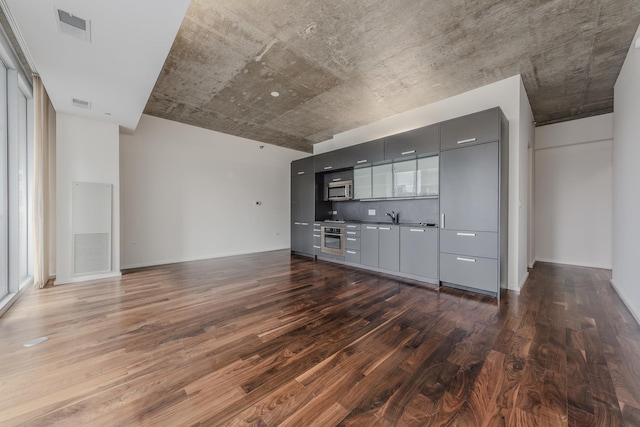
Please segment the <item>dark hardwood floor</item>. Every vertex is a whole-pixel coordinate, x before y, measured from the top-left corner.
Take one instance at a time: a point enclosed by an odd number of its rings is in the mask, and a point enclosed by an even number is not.
[[[490,298],[448,289],[424,289],[399,280],[291,255],[286,250],[267,253],[179,264],[130,271],[120,279],[27,291],[0,321],[0,426],[176,425],[295,426],[323,425],[390,426],[412,425],[491,426],[640,426],[640,328],[608,283],[610,271],[537,263],[522,293],[510,293],[499,304]],[[24,349],[25,341],[42,336],[50,337],[48,342]]]

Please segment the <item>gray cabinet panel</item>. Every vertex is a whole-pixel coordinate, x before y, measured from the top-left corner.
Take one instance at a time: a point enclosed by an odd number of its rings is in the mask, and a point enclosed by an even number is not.
[[[500,172],[499,161],[499,142],[491,142],[442,152],[440,158],[440,197],[441,229],[486,231],[497,232],[499,220],[499,176]]]
[[[437,154],[439,150],[439,143],[440,139],[439,130],[439,124],[433,125],[416,129],[387,137],[384,144],[385,160],[408,159],[428,154]]]
[[[313,224],[306,222],[292,221],[291,236],[291,249],[292,251],[309,255],[314,255],[314,249]]]
[[[310,175],[314,175],[314,157],[310,156],[305,158],[294,161],[291,164],[291,176]]]
[[[373,267],[378,267],[379,243],[378,230],[378,226],[363,226],[361,229],[361,249],[360,253],[361,259],[361,264]]]
[[[315,160],[314,165],[315,172],[325,172],[337,170],[345,168],[348,163],[344,158],[342,150],[335,150],[314,156]]]
[[[358,264],[362,263],[361,262],[361,260],[360,251],[358,250],[347,249],[345,252],[345,261],[348,262]]]
[[[490,292],[494,294],[498,293],[498,279],[499,275],[498,268],[498,260],[460,255],[440,253],[440,280],[442,281]]]
[[[345,240],[345,248],[347,249],[356,250],[360,250],[361,247],[360,242],[360,238],[358,237],[346,237]]]
[[[423,228],[401,227],[400,236],[400,272],[434,279],[438,279],[438,229],[432,228]]]
[[[499,108],[495,108],[477,113],[443,122],[440,127],[441,135],[441,149],[443,150],[460,147],[460,146],[495,141],[499,140],[501,128],[500,112]]]
[[[394,271],[399,271],[400,247],[399,230],[399,226],[378,226],[379,234],[379,251],[378,266],[382,269]]]
[[[315,176],[312,174],[303,174],[303,175],[291,177],[291,219],[301,221],[313,221],[315,214]]]
[[[380,139],[365,143],[359,144],[345,148],[346,152],[346,158],[348,161],[348,167],[355,167],[369,165],[384,160],[384,139]]]
[[[498,234],[493,232],[464,231],[448,230],[442,230],[440,234],[440,251],[453,254],[463,254],[487,258],[498,258]]]

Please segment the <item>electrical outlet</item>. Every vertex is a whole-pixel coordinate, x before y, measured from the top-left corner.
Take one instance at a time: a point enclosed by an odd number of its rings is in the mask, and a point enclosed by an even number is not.
[[[368,209],[368,215],[371,216],[375,216],[376,214],[376,210],[374,209]]]

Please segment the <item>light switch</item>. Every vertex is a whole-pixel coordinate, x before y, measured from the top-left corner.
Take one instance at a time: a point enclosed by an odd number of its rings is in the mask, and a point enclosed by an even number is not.
[[[368,215],[371,216],[375,216],[376,214],[376,210],[374,209],[368,209]]]

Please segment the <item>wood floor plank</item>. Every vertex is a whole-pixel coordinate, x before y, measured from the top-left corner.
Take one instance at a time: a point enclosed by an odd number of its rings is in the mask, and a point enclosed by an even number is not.
[[[0,426],[96,425],[101,426],[209,425],[242,426],[305,425],[394,426],[640,426],[640,328],[609,284],[610,271],[537,262],[520,294],[509,292],[500,302],[484,296],[453,289],[422,288],[398,279],[275,251],[264,253],[130,270],[122,278],[28,290],[0,320]],[[22,344],[39,336],[49,336],[49,341],[27,349]]]

